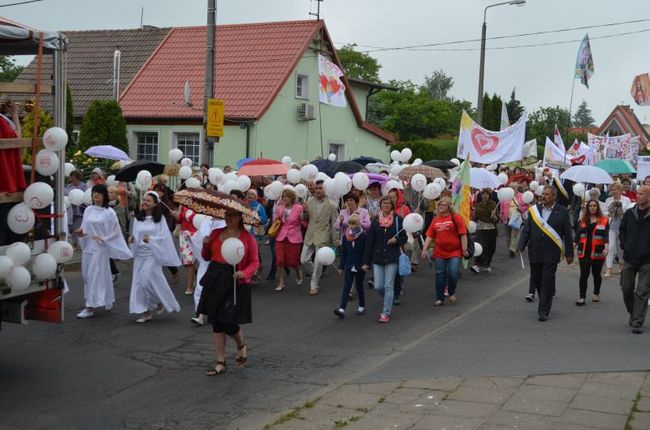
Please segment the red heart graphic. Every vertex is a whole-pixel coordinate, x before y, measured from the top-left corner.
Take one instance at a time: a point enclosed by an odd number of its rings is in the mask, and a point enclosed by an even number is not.
[[[498,136],[492,136],[484,134],[482,130],[477,128],[472,130],[471,135],[472,143],[479,154],[482,156],[489,153],[494,151],[498,147],[499,141]]]

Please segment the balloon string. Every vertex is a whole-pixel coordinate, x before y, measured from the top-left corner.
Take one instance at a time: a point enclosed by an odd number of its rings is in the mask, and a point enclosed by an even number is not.
[[[234,278],[234,299],[233,301],[235,307],[237,304],[237,280],[238,279]],[[236,267],[234,264],[233,267],[236,274]]]

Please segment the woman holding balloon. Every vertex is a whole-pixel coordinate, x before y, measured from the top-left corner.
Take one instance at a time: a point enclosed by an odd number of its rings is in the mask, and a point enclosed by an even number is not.
[[[210,262],[206,273],[200,281],[203,289],[197,313],[206,315],[213,326],[215,352],[217,361],[216,366],[206,372],[207,377],[226,373],[225,349],[227,335],[235,341],[238,352],[235,360],[237,367],[245,367],[247,360],[246,345],[241,324],[252,322],[252,313],[250,283],[252,277],[257,271],[259,264],[257,243],[253,235],[246,231],[241,213],[233,209],[227,209],[225,215],[226,227],[214,230],[203,242],[202,258]]]
[[[492,189],[485,188],[480,191],[479,199],[475,204],[473,210],[473,218],[476,228],[476,240],[481,245],[483,252],[473,260],[475,264],[469,269],[474,273],[478,273],[482,270],[487,272],[491,272],[491,261],[496,249],[497,235],[497,230],[496,225],[498,221],[497,208],[497,204],[492,199]]]

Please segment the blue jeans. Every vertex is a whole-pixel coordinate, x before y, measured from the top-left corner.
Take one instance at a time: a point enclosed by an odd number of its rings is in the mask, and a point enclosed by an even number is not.
[[[359,302],[358,307],[365,307],[365,294],[364,290],[363,285],[365,274],[363,270],[359,269],[356,273],[349,270],[344,271],[344,286],[342,295],[340,308],[345,310],[349,299],[349,295],[354,284],[358,294]]]
[[[383,309],[382,313],[388,316],[390,316],[393,304],[394,296],[394,282],[398,267],[397,263],[389,263],[391,264],[382,265],[374,264],[373,266],[374,284],[377,291],[383,298]]]
[[[447,258],[449,259],[435,258],[436,277],[436,299],[444,302],[444,291],[446,285],[448,288],[448,292],[450,296],[455,295],[456,288],[459,276],[461,258],[457,257]]]

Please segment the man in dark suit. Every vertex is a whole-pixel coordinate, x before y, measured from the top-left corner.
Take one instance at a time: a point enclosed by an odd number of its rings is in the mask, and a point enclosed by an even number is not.
[[[557,266],[564,254],[567,264],[572,264],[574,256],[572,231],[569,211],[564,207],[556,203],[557,191],[553,186],[546,186],[543,191],[542,198],[542,203],[531,207],[522,228],[518,248],[521,254],[528,246],[529,254],[531,283],[537,292],[539,299],[538,313],[539,321],[546,321],[550,312],[555,291],[555,278]]]

